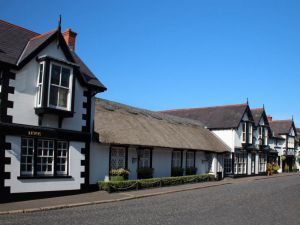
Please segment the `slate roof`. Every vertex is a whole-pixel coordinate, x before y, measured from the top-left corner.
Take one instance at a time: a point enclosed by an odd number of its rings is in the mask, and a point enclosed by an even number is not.
[[[249,108],[248,104],[238,104],[234,105],[230,105],[218,106],[202,108],[198,108],[182,109],[172,110],[160,111],[167,114],[191,119],[199,121],[205,126],[210,129],[222,129],[237,128],[245,112]]]
[[[18,66],[32,53],[37,49],[50,38],[54,35],[58,36],[57,35],[58,29],[54,30],[41,34],[26,29],[19,26],[14,25],[0,19],[0,62],[6,63],[11,65]],[[106,90],[106,88],[97,78],[75,52],[68,48],[68,49],[73,57],[75,62],[79,65],[80,71],[84,80],[87,84],[100,89],[102,91]]]
[[[197,121],[190,120],[161,113],[133,107],[126,105],[102,99],[96,99],[95,122],[95,130],[99,135],[99,142],[106,144],[115,144],[139,146],[158,147],[167,148],[200,150],[218,152],[225,152],[230,151],[229,147],[220,139],[214,134],[207,129],[203,128],[203,125]]]
[[[256,126],[258,125],[261,118],[263,114],[264,110],[263,108],[259,108],[255,109],[251,109],[251,111],[255,125]]]
[[[280,134],[281,135],[284,134],[288,134],[292,126],[294,126],[293,120],[274,120],[270,122],[269,122],[271,130],[272,130],[274,137],[281,138]]]

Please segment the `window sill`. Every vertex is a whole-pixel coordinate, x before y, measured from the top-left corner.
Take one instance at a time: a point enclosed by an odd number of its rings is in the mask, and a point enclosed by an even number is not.
[[[69,179],[73,177],[68,175],[63,175],[47,176],[27,176],[23,175],[16,178],[19,179]]]
[[[55,114],[65,117],[72,117],[74,113],[71,111],[70,111],[59,109],[48,107],[44,108],[46,107],[37,107],[36,109],[35,107],[35,112],[37,115],[50,114]]]

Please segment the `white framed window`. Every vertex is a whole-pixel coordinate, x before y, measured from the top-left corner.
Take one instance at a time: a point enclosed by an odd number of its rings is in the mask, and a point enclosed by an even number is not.
[[[43,90],[44,71],[45,63],[43,62],[39,64],[39,69],[37,81],[37,90],[36,101],[36,105],[37,107],[41,107],[42,102]]]
[[[49,107],[65,110],[70,110],[71,103],[72,81],[73,77],[71,68],[54,63],[51,63],[49,80],[49,84],[48,103]]]
[[[264,127],[260,126],[258,128],[258,138],[262,140],[263,140],[263,128]]]
[[[259,172],[266,172],[267,159],[267,155],[265,154],[260,154],[259,157]]]
[[[37,139],[37,174],[40,175],[53,175],[54,171],[54,141],[52,140]]]
[[[126,148],[124,147],[111,147],[111,153],[110,165],[110,169],[115,169],[126,168]]]
[[[182,155],[181,151],[173,151],[172,154],[172,167],[175,168],[180,168],[183,166],[181,165],[182,159]]]
[[[195,166],[194,164],[195,160],[195,152],[189,151],[187,151],[186,154],[186,168],[191,168]]]
[[[57,141],[57,174],[62,175],[67,175],[68,173],[68,142],[66,141]]]
[[[251,144],[252,144],[253,136],[253,127],[252,123],[248,123],[248,143]]]
[[[34,167],[34,139],[30,138],[22,138],[21,141],[21,175],[33,175]]]
[[[150,168],[150,166],[151,150],[149,149],[140,149],[138,150],[139,152],[139,168]]]
[[[237,174],[246,174],[247,166],[247,154],[239,153],[235,153],[234,158],[234,173]]]
[[[266,126],[264,129],[264,145],[268,145],[268,129]]]
[[[242,124],[242,143],[246,143],[246,138],[247,124],[248,123],[244,122]]]

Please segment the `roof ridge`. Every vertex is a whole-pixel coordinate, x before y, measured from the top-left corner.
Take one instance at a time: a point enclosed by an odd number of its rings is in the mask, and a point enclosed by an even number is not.
[[[252,108],[249,110],[255,110],[255,111],[259,110],[263,110],[265,108]]]
[[[272,120],[271,123],[274,122],[292,122],[292,119],[287,119],[283,120]]]
[[[53,29],[49,31],[38,35],[36,36],[35,36],[28,41],[30,41],[40,38],[46,35],[51,33],[52,32],[56,31],[58,29]]]
[[[40,34],[38,33],[23,27],[16,25],[0,19],[0,23],[6,24],[6,25],[17,28],[18,29],[24,30],[24,31],[28,32],[38,35]]]
[[[243,103],[241,104],[232,104],[217,106],[200,107],[190,108],[175,109],[169,110],[163,110],[158,112],[169,112],[182,111],[195,110],[199,110],[213,108],[223,108],[237,106],[235,107],[240,106],[247,106],[247,103]]]

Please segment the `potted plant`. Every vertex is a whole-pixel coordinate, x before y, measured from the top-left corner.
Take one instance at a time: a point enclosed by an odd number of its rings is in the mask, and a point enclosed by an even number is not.
[[[171,176],[183,176],[184,170],[183,168],[179,167],[173,167],[171,172]]]
[[[185,174],[188,175],[195,175],[197,172],[197,167],[190,167],[185,169]]]
[[[137,171],[137,175],[138,179],[146,179],[153,178],[153,174],[154,170],[153,168],[145,167],[140,167],[142,168],[138,168]]]
[[[273,164],[272,166],[272,170],[273,170],[275,174],[277,174],[279,169],[280,169],[279,165],[277,164]]]
[[[271,163],[268,163],[267,166],[266,173],[267,171],[267,176],[268,176],[272,175],[273,169],[273,167]]]
[[[111,181],[120,181],[127,180],[130,172],[129,171],[129,170],[122,168],[118,168],[120,169],[113,169],[110,171]]]

